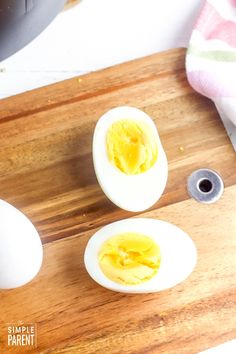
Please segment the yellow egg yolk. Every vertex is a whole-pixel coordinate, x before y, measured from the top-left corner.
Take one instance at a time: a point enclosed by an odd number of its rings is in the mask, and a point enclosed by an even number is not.
[[[142,122],[138,122],[128,119],[120,120],[112,124],[108,131],[106,144],[107,146],[108,157],[112,164],[126,174],[130,175],[139,174],[147,171],[153,166],[157,159],[158,154],[157,143],[151,127]]]
[[[140,234],[130,232],[110,237],[103,245],[99,253],[99,265],[104,274],[112,281],[126,285],[133,285],[142,283],[149,280],[156,275],[160,266],[160,261],[161,259],[159,246],[150,237]]]

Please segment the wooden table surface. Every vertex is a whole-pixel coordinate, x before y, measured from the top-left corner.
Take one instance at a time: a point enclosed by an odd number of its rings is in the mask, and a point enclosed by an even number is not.
[[[191,354],[226,341],[236,337],[236,256],[236,156],[213,104],[207,99],[194,92],[187,83],[184,67],[185,50],[179,49],[148,57],[20,95],[0,102],[0,197],[18,207],[30,218],[37,228],[44,244],[44,262],[39,275],[30,283],[22,288],[0,292],[0,353],[76,353],[137,354],[150,353]],[[111,292],[97,285],[86,273],[83,263],[84,248],[90,236],[100,227],[110,222],[137,215],[119,209],[106,198],[96,180],[92,164],[91,147],[93,130],[97,120],[106,110],[119,105],[131,105],[142,109],[154,118],[169,162],[169,177],[166,189],[161,199],[152,209],[139,215],[166,220],[175,224],[187,232],[195,242],[198,250],[198,264],[191,276],[183,283],[169,290],[154,294],[138,295],[128,295]],[[186,179],[193,170],[203,167],[213,168],[220,173],[225,183],[225,194],[216,204],[202,205],[189,198],[186,188]],[[30,348],[6,348],[6,325],[19,322],[37,324],[38,347],[34,350]]]

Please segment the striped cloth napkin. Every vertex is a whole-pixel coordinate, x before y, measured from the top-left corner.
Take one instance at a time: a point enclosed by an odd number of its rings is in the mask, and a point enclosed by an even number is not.
[[[186,58],[186,64],[187,76],[190,84],[195,90],[213,100],[220,114],[222,114],[227,117],[236,125],[236,0],[206,0],[204,4],[191,36]]]

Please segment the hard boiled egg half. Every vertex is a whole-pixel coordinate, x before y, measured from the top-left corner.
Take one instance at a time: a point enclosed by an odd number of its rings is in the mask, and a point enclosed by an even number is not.
[[[89,274],[97,283],[110,290],[127,293],[149,293],[164,290],[172,287],[184,281],[191,273],[196,265],[197,257],[197,253],[195,245],[189,236],[179,228],[167,222],[154,219],[136,218],[131,219],[127,219],[112,223],[102,228],[91,237],[86,247],[84,257],[85,266]]]
[[[150,207],[155,204],[162,194],[166,185],[168,173],[168,168],[167,159],[159,137],[157,129],[152,119],[144,112],[136,108],[123,106],[115,108],[109,111],[102,116],[97,123],[94,133],[93,140],[93,161],[96,175],[99,183],[106,196],[115,204],[123,209],[134,212],[142,211]]]
[[[21,286],[32,280],[39,271],[42,263],[43,255],[43,250],[41,241],[37,231],[29,219],[20,211],[8,203],[0,199],[0,289],[9,289]]]

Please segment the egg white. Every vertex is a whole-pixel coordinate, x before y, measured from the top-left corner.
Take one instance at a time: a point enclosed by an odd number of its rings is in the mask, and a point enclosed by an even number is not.
[[[99,183],[106,196],[116,205],[125,210],[135,212],[146,210],[156,203],[161,196],[166,186],[168,174],[168,166],[167,159],[158,134],[157,129],[152,119],[144,112],[136,108],[123,106],[112,109],[103,115],[98,121],[94,132],[93,141],[93,160],[95,172]],[[153,166],[148,171],[135,175],[127,175],[114,166],[109,160],[106,143],[106,137],[109,128],[114,122],[125,119],[130,119],[139,122],[146,123],[151,129],[157,142],[158,154],[157,160]]]
[[[130,219],[126,219],[112,223],[102,228],[91,237],[86,247],[84,257],[84,261],[86,269],[89,274],[97,283],[106,288],[114,291],[126,293],[150,293],[164,290],[172,287],[184,281],[192,273],[197,261],[197,251],[195,245],[190,237],[183,231],[177,227],[167,222],[155,219],[139,218],[134,218]],[[160,247],[161,259],[160,267],[156,275],[150,280],[140,284],[134,285],[123,285],[110,280],[102,271],[99,265],[98,255],[103,244],[111,237],[126,232],[134,232],[145,235],[153,239]]]
[[[0,199],[0,289],[12,289],[24,285],[33,279],[39,271],[42,263],[43,255],[43,250],[41,241],[38,233],[31,221],[20,211],[8,203]]]

